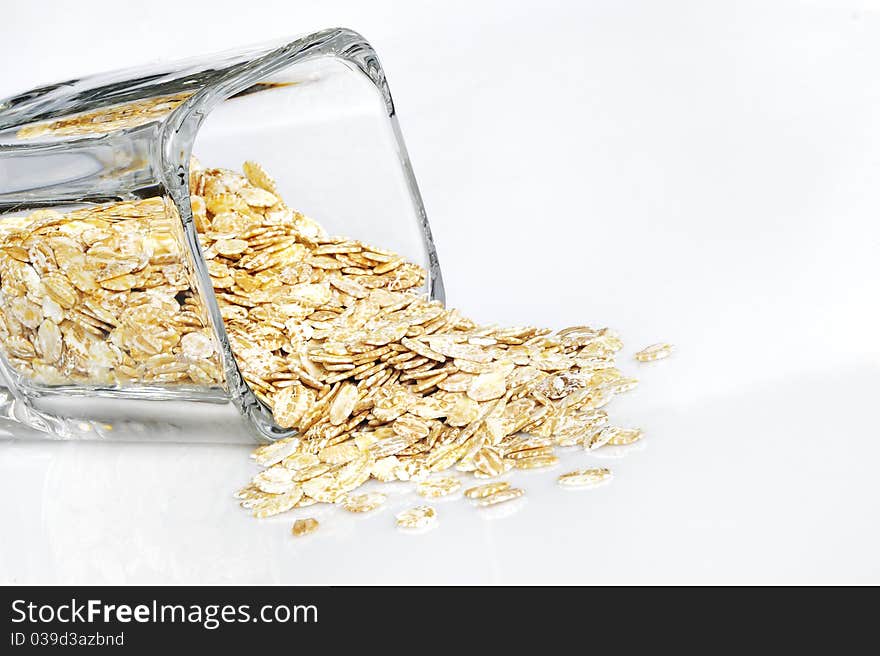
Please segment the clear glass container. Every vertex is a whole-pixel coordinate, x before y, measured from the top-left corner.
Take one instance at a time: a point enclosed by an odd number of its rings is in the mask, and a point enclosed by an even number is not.
[[[240,170],[245,160],[261,162],[277,181],[277,193],[290,207],[316,220],[329,231],[397,252],[426,270],[421,289],[429,298],[443,300],[442,279],[425,212],[405,147],[385,76],[375,52],[359,34],[345,29],[331,29],[234,53],[98,75],[42,87],[0,102],[0,435],[69,438],[241,441],[280,439],[292,433],[276,424],[268,407],[242,373],[233,351],[199,235],[206,209],[191,197],[201,179],[199,164]]]

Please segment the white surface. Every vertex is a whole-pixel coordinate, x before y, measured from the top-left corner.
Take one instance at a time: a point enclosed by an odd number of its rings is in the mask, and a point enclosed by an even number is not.
[[[509,517],[478,512],[461,501],[439,502],[440,527],[425,535],[402,535],[392,526],[394,509],[414,499],[404,492],[375,517],[324,514],[322,531],[307,539],[291,539],[288,518],[257,522],[238,509],[229,493],[252,472],[245,447],[207,446],[1,443],[0,450],[0,581],[73,583],[232,582],[319,583],[880,582],[877,392],[880,387],[880,76],[880,8],[875,2],[614,2],[574,3],[344,3],[278,3],[243,13],[240,3],[212,2],[210,30],[185,25],[207,10],[189,2],[134,4],[136,19],[119,2],[73,13],[21,2],[5,10],[0,50],[8,62],[0,90],[3,94],[103,68],[195,53],[341,23],[364,32],[383,58],[436,237],[451,302],[481,320],[518,323],[611,325],[625,338],[624,366],[644,380],[642,387],[610,408],[614,421],[646,428],[648,440],[616,460],[574,452],[564,465],[608,461],[617,478],[602,489],[573,493],[555,487],[555,471],[519,476],[528,495]],[[659,339],[677,344],[675,358],[645,368],[628,360],[634,349]]]

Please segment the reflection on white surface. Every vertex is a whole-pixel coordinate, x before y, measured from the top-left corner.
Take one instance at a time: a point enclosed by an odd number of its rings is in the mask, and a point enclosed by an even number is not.
[[[516,9],[507,21],[449,21],[434,29],[396,30],[406,42],[390,42],[400,55],[389,74],[400,103],[403,126],[435,232],[450,302],[480,320],[553,325],[588,323],[613,326],[627,343],[622,362],[643,382],[608,408],[612,422],[645,429],[646,440],[623,451],[565,451],[563,464],[554,472],[511,472],[510,480],[527,491],[522,504],[497,506],[498,519],[464,500],[437,504],[439,526],[424,535],[400,535],[393,513],[425,501],[401,484],[383,509],[366,517],[314,506],[275,520],[255,521],[239,508],[230,494],[253,473],[245,447],[124,444],[0,443],[0,581],[71,583],[235,582],[320,583],[880,582],[880,483],[875,471],[880,449],[875,408],[880,384],[880,102],[880,14],[835,3],[670,3],[565,3],[540,11]],[[591,465],[613,469],[611,484],[575,493],[556,485],[556,473]],[[671,359],[643,367],[628,360],[634,351],[662,339],[678,347]],[[293,518],[311,515],[322,521],[317,534],[298,540],[289,535]],[[510,66],[510,44],[528,43],[533,54]]]
[[[648,442],[643,439],[633,444],[617,446],[611,446],[607,445],[595,451],[594,454],[597,459],[604,460],[618,460],[628,456],[645,450],[648,446]]]
[[[527,502],[526,497],[520,497],[512,500],[495,505],[477,508],[476,512],[481,519],[491,521],[509,518],[515,516],[523,509]]]
[[[601,463],[611,467],[615,477],[609,484],[578,492],[559,488],[555,472],[511,472],[511,484],[527,489],[525,498],[481,510],[465,499],[428,501],[438,510],[438,528],[423,534],[397,531],[393,517],[397,511],[425,502],[410,484],[394,486],[385,506],[363,516],[316,504],[279,518],[255,521],[231,497],[232,490],[254,470],[243,448],[222,445],[206,446],[67,443],[0,443],[0,486],[6,530],[0,546],[0,580],[19,582],[99,583],[212,582],[321,583],[708,581],[880,581],[877,561],[879,496],[873,468],[880,451],[877,435],[866,429],[877,372],[866,367],[788,379],[719,399],[701,399],[639,414],[640,423],[649,427],[650,448],[609,463],[594,453],[572,450],[565,454],[559,472]],[[294,518],[316,516],[322,525],[316,534],[298,540],[289,533]],[[645,383],[645,389],[668,384],[677,376],[674,364],[663,377]]]

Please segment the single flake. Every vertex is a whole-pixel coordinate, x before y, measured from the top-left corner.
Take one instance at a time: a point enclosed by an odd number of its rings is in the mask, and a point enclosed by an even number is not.
[[[658,343],[649,346],[636,353],[634,357],[638,362],[651,362],[666,358],[673,352],[673,345],[666,343]]]
[[[427,528],[436,525],[437,521],[436,511],[431,506],[417,506],[398,513],[395,518],[398,527],[408,529],[416,529]]]
[[[291,530],[294,537],[301,537],[313,533],[319,528],[319,523],[317,519],[311,517],[297,520],[294,523]]]
[[[606,468],[589,468],[574,471],[563,474],[558,477],[558,484],[565,487],[592,487],[612,479],[612,474],[610,470]]]

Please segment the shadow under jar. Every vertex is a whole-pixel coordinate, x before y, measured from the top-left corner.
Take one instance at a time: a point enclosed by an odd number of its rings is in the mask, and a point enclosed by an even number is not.
[[[99,75],[36,89],[0,102],[0,435],[98,439],[236,442],[279,439],[293,433],[277,424],[236,360],[209,269],[212,253],[206,253],[198,238],[205,209],[191,186],[201,184],[201,165],[240,170],[245,160],[261,162],[276,178],[278,196],[329,231],[392,250],[426,270],[420,290],[431,299],[443,301],[442,281],[427,219],[400,132],[384,73],[372,48],[359,34],[345,29],[332,29],[236,53]]]

